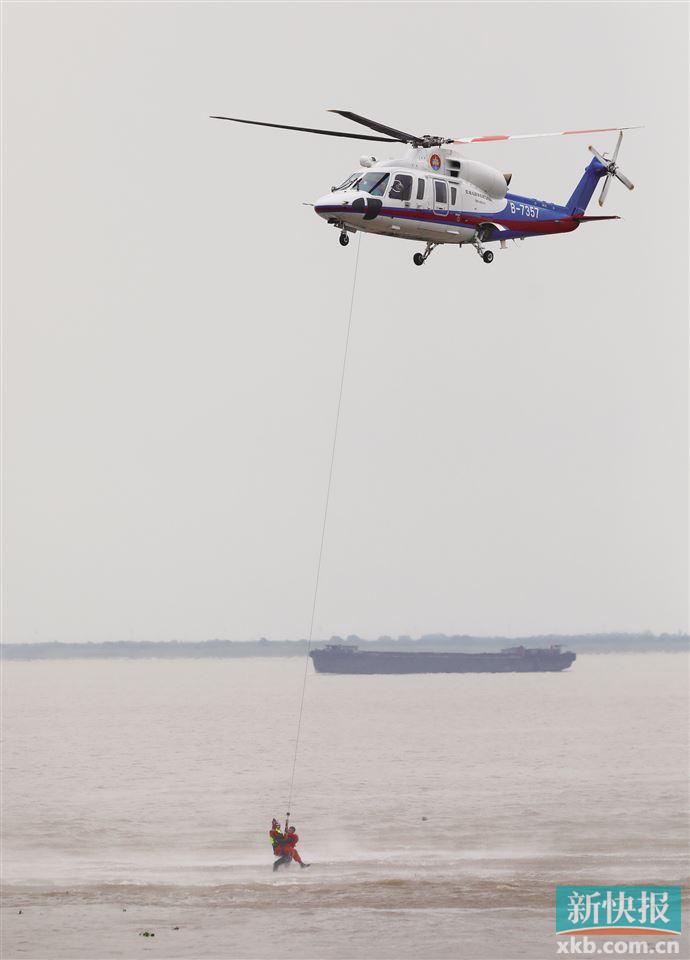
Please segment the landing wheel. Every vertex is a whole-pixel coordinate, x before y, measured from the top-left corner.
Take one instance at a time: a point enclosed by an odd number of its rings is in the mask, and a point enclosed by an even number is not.
[[[485,251],[482,256],[483,261],[488,264],[492,262],[494,258],[494,255],[492,251]]]
[[[344,247],[348,245],[350,241],[349,237],[346,232],[342,232],[339,237],[339,241],[340,245]]]
[[[413,261],[418,267],[424,264],[425,260],[424,256],[420,253],[415,253],[413,256]]]

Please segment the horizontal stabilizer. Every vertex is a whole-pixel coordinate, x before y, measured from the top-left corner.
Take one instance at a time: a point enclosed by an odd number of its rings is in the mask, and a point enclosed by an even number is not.
[[[581,222],[590,221],[597,221],[608,220],[621,219],[620,216],[614,215],[593,215],[591,216],[585,216],[577,217],[576,219]]]

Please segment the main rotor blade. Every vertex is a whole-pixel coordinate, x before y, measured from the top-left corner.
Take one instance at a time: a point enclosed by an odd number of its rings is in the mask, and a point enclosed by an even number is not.
[[[641,126],[627,127],[599,128],[581,130],[569,130],[550,133],[542,133],[518,135],[498,134],[453,139],[450,142],[457,144],[466,144],[480,142],[500,141],[518,139],[528,139],[559,136],[566,135],[576,135],[590,133],[610,132],[637,129],[641,129]]]
[[[384,142],[408,142],[397,138],[379,137],[320,129],[263,122],[214,115],[209,118],[214,119],[219,119],[234,122],[296,131],[329,136],[369,141]]]
[[[422,142],[423,138],[406,133],[373,120],[365,118],[352,112],[332,109],[328,111],[339,115],[356,123],[358,123],[378,132],[387,134],[397,141],[409,143]]]

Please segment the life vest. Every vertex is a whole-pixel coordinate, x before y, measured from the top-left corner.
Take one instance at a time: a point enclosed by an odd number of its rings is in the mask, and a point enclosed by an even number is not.
[[[279,828],[269,830],[269,837],[273,846],[273,852],[277,855],[283,855],[282,846],[284,842],[284,837]]]

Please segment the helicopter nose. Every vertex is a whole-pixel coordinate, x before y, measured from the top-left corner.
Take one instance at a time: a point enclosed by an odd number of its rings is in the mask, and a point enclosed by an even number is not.
[[[336,222],[342,220],[349,222],[358,222],[361,216],[365,220],[371,220],[378,216],[382,207],[382,201],[367,194],[358,193],[354,194],[350,192],[341,194],[330,194],[319,199],[314,205],[315,212],[324,219]]]
[[[350,209],[350,202],[342,195],[332,193],[318,199],[314,205],[315,212],[321,217],[327,220],[332,219],[339,219],[339,214],[343,214]]]

